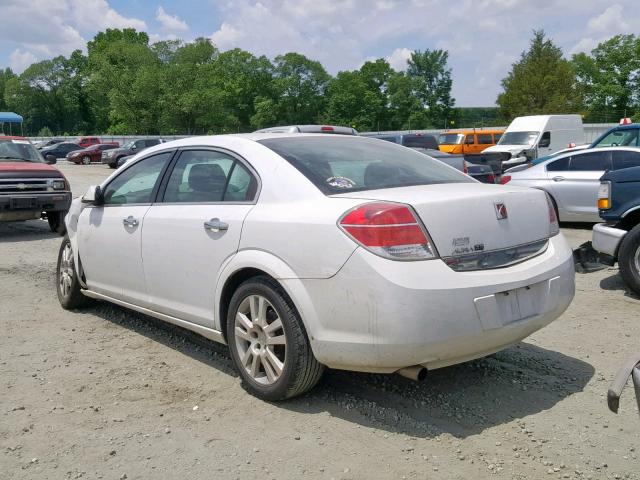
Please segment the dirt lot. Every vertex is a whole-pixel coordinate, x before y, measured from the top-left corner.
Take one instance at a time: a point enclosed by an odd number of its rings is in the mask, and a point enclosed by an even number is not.
[[[50,234],[44,221],[0,225],[0,469],[1,479],[274,478],[397,478],[440,479],[501,478],[515,479],[618,478],[640,479],[640,419],[628,388],[617,417],[606,409],[606,389],[617,368],[630,353],[640,348],[640,300],[626,293],[616,268],[578,276],[575,302],[560,319],[518,345],[485,359],[432,372],[425,383],[415,383],[400,377],[329,371],[311,394],[282,404],[269,404],[249,396],[242,388],[224,348],[142,315],[102,303],[85,311],[67,312],[59,307],[54,288],[55,264],[60,239]],[[104,165],[80,166],[61,164],[77,196],[111,172]],[[574,247],[591,237],[589,227],[562,228]]]

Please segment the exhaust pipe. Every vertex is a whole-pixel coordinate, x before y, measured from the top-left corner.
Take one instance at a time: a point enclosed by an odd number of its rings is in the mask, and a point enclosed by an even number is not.
[[[395,372],[402,376],[412,380],[421,382],[425,380],[428,372],[426,368],[420,365],[413,366],[407,367],[401,369]]]

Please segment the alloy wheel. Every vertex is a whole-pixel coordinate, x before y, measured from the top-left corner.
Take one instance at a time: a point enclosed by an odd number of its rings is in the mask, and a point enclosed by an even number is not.
[[[634,256],[633,261],[636,272],[638,272],[640,275],[640,245],[639,245],[636,250]]]
[[[279,379],[283,372],[285,364],[287,343],[282,321],[278,313],[271,303],[263,295],[249,295],[241,302],[236,312],[234,331],[237,350],[241,365],[253,380],[264,385],[272,385]]]
[[[66,298],[71,294],[74,273],[73,262],[73,253],[69,242],[65,246],[61,257],[59,269],[59,286],[61,295]]]

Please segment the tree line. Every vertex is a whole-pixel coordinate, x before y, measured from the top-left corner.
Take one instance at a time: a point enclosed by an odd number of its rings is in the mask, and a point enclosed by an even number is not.
[[[100,133],[117,135],[136,134],[184,134],[245,132],[272,125],[327,123],[352,126],[361,131],[375,131],[501,125],[518,115],[542,113],[582,113],[587,121],[616,121],[623,115],[640,114],[640,36],[618,35],[600,44],[589,54],[578,54],[567,60],[560,49],[540,31],[534,32],[529,49],[523,53],[502,82],[503,91],[496,100],[498,107],[476,108],[457,108],[451,95],[452,75],[447,51],[426,49],[412,52],[405,72],[395,71],[384,58],[366,62],[358,69],[331,76],[320,63],[293,51],[271,59],[238,49],[221,52],[208,39],[200,38],[190,42],[172,40],[150,43],[148,34],[131,29],[107,29],[88,42],[86,55],[78,50],[69,55],[34,63],[18,76],[9,69],[0,70],[0,110],[15,111],[25,117],[25,130],[32,135],[50,135]]]

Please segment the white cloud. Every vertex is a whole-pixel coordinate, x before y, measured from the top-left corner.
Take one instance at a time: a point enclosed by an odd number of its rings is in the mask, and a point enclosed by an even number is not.
[[[37,61],[37,57],[32,53],[28,51],[24,51],[17,49],[10,54],[9,59],[9,65],[12,71],[17,74],[21,73],[29,66],[33,63]]]
[[[587,25],[590,30],[596,32],[604,32],[609,33],[613,31],[629,31],[629,25],[626,21],[623,15],[623,7],[619,4],[614,4],[609,7],[601,14],[590,19]]]
[[[181,19],[177,16],[173,16],[167,13],[162,6],[159,6],[156,12],[156,20],[162,25],[163,29],[170,31],[188,31],[189,28],[186,22]]]
[[[398,71],[402,71],[406,70],[408,66],[407,62],[411,56],[413,51],[407,48],[396,48],[390,55],[386,57],[387,62],[389,63],[392,68]]]

